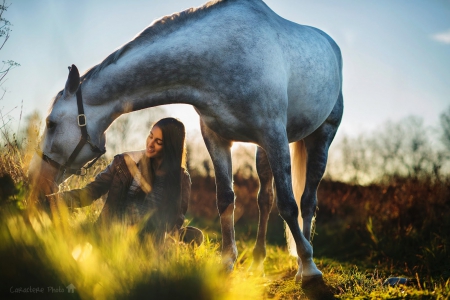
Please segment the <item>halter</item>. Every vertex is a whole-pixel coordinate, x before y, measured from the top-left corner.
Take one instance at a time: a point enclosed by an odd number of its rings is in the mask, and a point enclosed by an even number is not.
[[[36,149],[37,154],[46,162],[52,166],[60,171],[62,171],[61,178],[66,174],[83,176],[86,175],[87,171],[106,151],[106,149],[102,150],[97,146],[91,142],[90,137],[87,131],[87,119],[84,113],[84,109],[82,100],[81,87],[81,83],[76,93],[77,101],[78,112],[77,121],[79,128],[80,126],[81,134],[80,140],[72,153],[69,157],[65,164],[61,164],[52,159],[44,153],[40,149]],[[98,156],[94,159],[86,166],[84,166],[79,169],[71,169],[70,167],[73,162],[83,148],[85,144],[89,144],[93,152],[98,153]]]

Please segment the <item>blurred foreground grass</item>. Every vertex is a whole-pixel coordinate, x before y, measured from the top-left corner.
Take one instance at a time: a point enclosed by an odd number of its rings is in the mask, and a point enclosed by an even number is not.
[[[143,299],[262,299],[265,281],[260,277],[237,271],[230,275],[222,272],[218,248],[218,244],[208,239],[200,246],[181,244],[168,237],[164,244],[156,246],[150,235],[143,240],[138,239],[137,229],[113,222],[108,228],[95,230],[93,226],[72,226],[63,219],[64,210],[58,222],[52,221],[46,213],[35,211],[30,213],[3,207],[0,234],[0,257],[2,264],[0,279],[1,294],[9,298],[35,297],[44,298],[60,298],[62,293],[69,298],[78,299]],[[29,288],[43,289],[42,293],[27,293],[19,289]],[[72,284],[75,288],[75,293],[68,293],[67,287]],[[52,291],[59,288],[63,291],[58,293]],[[237,268],[242,268],[240,263]]]
[[[296,259],[289,256],[284,247],[268,245],[268,254],[265,264],[265,276],[247,271],[251,263],[251,253],[253,241],[238,240],[239,256],[234,272],[228,274],[222,270],[219,243],[209,238],[200,246],[181,244],[168,237],[163,245],[156,246],[150,236],[143,240],[139,239],[135,228],[116,223],[98,230],[89,224],[79,225],[68,222],[72,217],[63,206],[59,211],[58,218],[51,219],[47,214],[39,211],[26,211],[18,209],[16,205],[10,204],[1,207],[0,244],[0,259],[2,266],[0,273],[0,291],[4,299],[38,298],[43,299],[191,299],[306,299],[299,285],[293,280],[296,270]],[[429,285],[419,284],[414,286],[382,287],[385,277],[382,270],[360,270],[357,266],[326,259],[316,258],[317,265],[324,273],[325,279],[339,299],[450,299],[450,281],[433,283]],[[27,288],[40,290],[32,294]],[[71,284],[75,293],[68,293]]]

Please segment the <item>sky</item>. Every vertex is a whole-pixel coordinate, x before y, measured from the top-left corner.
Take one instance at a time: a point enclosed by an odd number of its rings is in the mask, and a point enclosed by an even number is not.
[[[343,74],[344,116],[338,135],[355,135],[374,130],[389,120],[396,122],[410,115],[421,116],[426,125],[437,125],[440,114],[450,106],[450,0],[444,0],[338,0],[268,0],[264,2],[281,16],[294,22],[319,28],[330,34],[341,48],[344,66]],[[4,17],[13,24],[10,38],[0,52],[0,61],[13,60],[22,65],[11,71],[1,87],[7,91],[0,105],[0,112],[13,123],[35,111],[39,111],[42,117],[46,116],[52,98],[63,87],[67,77],[69,65],[76,64],[81,73],[99,63],[109,54],[129,41],[156,19],[188,8],[203,5],[204,0],[94,0],[9,0],[10,6]],[[180,118],[186,125],[188,130],[198,130],[198,117],[193,109],[186,105],[167,106],[168,114]]]

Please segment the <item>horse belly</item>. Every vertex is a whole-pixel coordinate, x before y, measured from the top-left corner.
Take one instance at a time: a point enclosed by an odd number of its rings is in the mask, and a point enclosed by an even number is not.
[[[213,115],[202,113],[197,109],[196,109],[199,115],[202,120],[208,127],[210,129],[223,138],[227,140],[234,141],[255,143],[256,142],[254,130],[246,123],[239,119],[236,115],[230,114],[225,110],[222,110],[223,113],[222,116]]]

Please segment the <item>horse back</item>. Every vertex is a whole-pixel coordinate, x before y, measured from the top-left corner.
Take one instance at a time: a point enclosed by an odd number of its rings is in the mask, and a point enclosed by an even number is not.
[[[178,65],[186,61],[186,66],[178,68],[184,72],[193,72],[187,76],[195,81],[207,94],[207,101],[202,97],[197,103],[192,103],[208,126],[225,138],[258,143],[258,132],[264,132],[263,127],[267,125],[267,121],[286,123],[286,131],[297,133],[289,139],[300,139],[317,129],[330,114],[336,102],[341,86],[340,59],[337,58],[338,48],[326,34],[316,29],[291,22],[280,17],[260,0],[236,0],[224,1],[212,4],[216,8],[200,17],[195,18],[177,33],[177,38],[171,38],[171,43],[188,44],[195,40],[195,45],[176,57]],[[172,48],[185,50],[174,44]],[[193,60],[196,68],[191,68]]]

